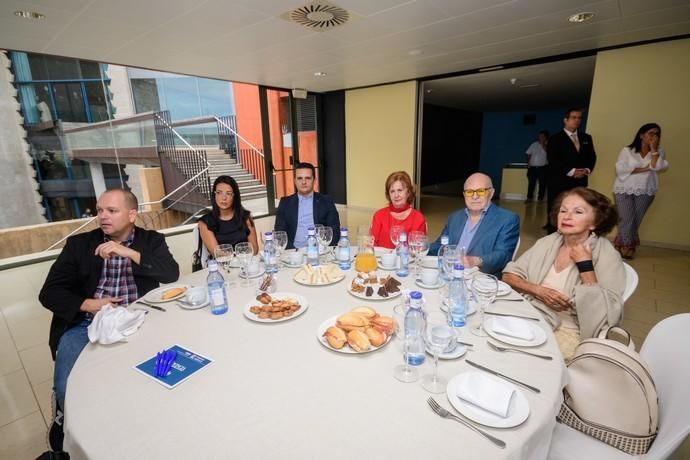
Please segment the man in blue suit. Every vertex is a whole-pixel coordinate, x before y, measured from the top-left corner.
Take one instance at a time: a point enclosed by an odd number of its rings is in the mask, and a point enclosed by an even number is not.
[[[315,169],[313,165],[305,162],[296,164],[294,181],[297,193],[281,198],[277,211],[274,228],[277,231],[286,231],[288,238],[287,249],[306,247],[307,231],[308,227],[319,224],[333,228],[333,238],[331,245],[337,244],[340,237],[340,225],[339,216],[333,201],[329,196],[314,192]]]
[[[449,235],[449,244],[461,246],[466,248],[465,268],[477,267],[483,272],[499,276],[505,266],[511,259],[519,238],[519,218],[515,213],[501,208],[491,203],[494,191],[490,177],[481,173],[474,173],[465,181],[463,193],[466,207],[451,214],[441,234]],[[430,246],[429,254],[437,255],[440,245],[441,236]]]

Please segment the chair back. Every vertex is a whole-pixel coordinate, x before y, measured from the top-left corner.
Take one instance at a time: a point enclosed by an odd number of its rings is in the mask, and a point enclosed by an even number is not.
[[[656,439],[648,452],[643,458],[647,460],[667,459],[690,434],[690,347],[690,312],[669,317],[656,324],[649,333],[640,351],[641,356],[645,359],[653,375],[659,399],[659,431]]]
[[[518,240],[515,247],[511,260],[514,261],[516,260],[517,255],[520,245],[520,237],[518,237]]]
[[[200,256],[201,268],[203,269],[207,268],[207,264],[210,257],[209,253],[206,247],[200,237],[199,228],[197,224],[192,231],[192,237],[194,252],[196,252],[200,246],[201,250]]]
[[[627,301],[628,299],[635,291],[639,281],[639,277],[634,268],[623,261],[623,265],[625,270],[626,281],[625,288],[623,294],[623,302]]]

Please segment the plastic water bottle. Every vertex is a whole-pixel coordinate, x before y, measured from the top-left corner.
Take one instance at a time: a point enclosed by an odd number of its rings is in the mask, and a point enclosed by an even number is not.
[[[423,302],[423,297],[421,292],[413,290],[410,294],[410,307],[406,313],[404,322],[406,346],[407,346],[407,364],[414,366],[418,366],[423,364],[425,360],[425,342],[426,316],[422,308]]]
[[[466,315],[468,298],[466,294],[464,278],[464,267],[460,264],[455,264],[453,269],[452,278],[449,284],[449,302],[450,324],[453,327],[463,327],[466,323]]]
[[[278,271],[277,264],[277,252],[276,247],[273,241],[273,235],[272,231],[266,231],[264,237],[265,241],[263,251],[263,255],[266,273],[275,273]]]
[[[319,246],[318,241],[315,235],[315,228],[311,226],[308,227],[307,248],[307,264],[311,266],[319,266]]]
[[[437,253],[437,260],[439,272],[441,276],[444,281],[448,281],[448,278],[443,268],[443,256],[445,248],[449,245],[449,239],[448,235],[441,235],[441,244]]]
[[[350,243],[348,237],[348,231],[347,227],[341,227],[340,234],[340,239],[338,243],[337,252],[337,258],[339,266],[342,270],[349,270],[351,267],[350,253],[351,253],[350,247]]]
[[[208,295],[210,300],[212,314],[219,315],[226,313],[228,310],[228,304],[224,278],[218,270],[218,266],[216,260],[209,260],[208,265],[209,273],[207,277]]]
[[[404,277],[408,276],[409,272],[408,268],[409,264],[409,247],[407,241],[407,237],[406,233],[400,233],[399,238],[399,242],[397,247],[396,252],[399,258],[399,267],[396,272],[396,275],[400,277]]]

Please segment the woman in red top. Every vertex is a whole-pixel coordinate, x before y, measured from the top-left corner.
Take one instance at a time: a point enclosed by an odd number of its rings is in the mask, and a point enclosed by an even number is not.
[[[413,231],[427,232],[426,220],[421,212],[411,207],[415,199],[415,189],[409,175],[403,171],[398,171],[390,174],[386,180],[385,193],[389,205],[375,212],[371,226],[371,234],[374,238],[374,246],[389,248],[394,248],[390,233],[391,227],[398,224],[407,235]]]

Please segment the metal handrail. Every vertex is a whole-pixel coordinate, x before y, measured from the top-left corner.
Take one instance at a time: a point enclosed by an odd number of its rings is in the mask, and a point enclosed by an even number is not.
[[[264,153],[259,150],[250,142],[239,134],[237,131],[232,128],[218,117],[214,116],[213,118],[215,118],[216,122],[221,124],[248,145],[249,145],[251,149],[258,153],[260,156],[265,158]]]
[[[203,157],[198,153],[196,149],[189,144],[167,121],[163,118],[158,115],[158,113],[155,113],[155,116],[172,131],[174,135],[178,137],[184,144],[198,156],[203,159]],[[204,160],[207,166],[206,170],[210,168],[210,163],[205,158]]]

